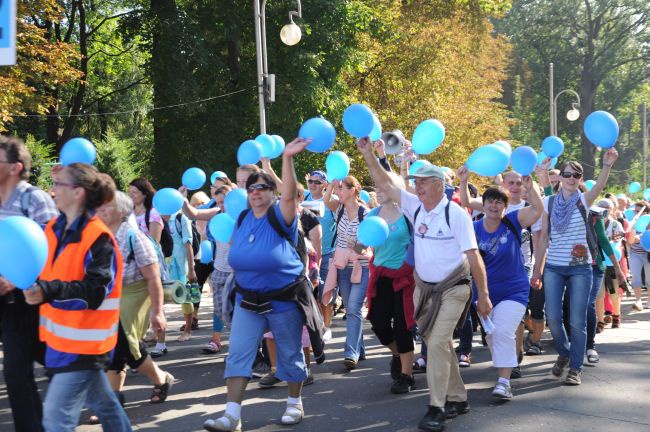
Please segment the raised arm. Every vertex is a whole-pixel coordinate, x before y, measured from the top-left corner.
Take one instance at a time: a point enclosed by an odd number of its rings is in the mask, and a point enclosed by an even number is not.
[[[470,208],[474,210],[482,212],[483,210],[483,204],[480,199],[471,197],[468,189],[469,171],[465,165],[463,165],[457,170],[456,174],[460,182],[460,198],[462,207]]]
[[[206,209],[198,209],[191,205],[187,199],[185,199],[182,210],[184,215],[191,220],[195,220],[208,221],[217,214],[222,210],[217,207]]]
[[[333,212],[337,211],[340,205],[339,199],[333,197],[333,190],[340,184],[340,180],[332,180],[327,186],[323,195],[323,201],[325,205]]]
[[[537,164],[535,168],[535,172],[539,183],[543,190],[547,187],[551,186],[550,179],[548,172],[548,169],[552,160],[549,156],[543,160],[541,165]]]
[[[262,158],[261,161],[263,170],[269,174],[273,179],[276,183],[278,190],[282,188],[283,181],[277,175],[273,169],[271,164],[271,160],[268,158]]]
[[[543,212],[543,201],[535,184],[530,176],[522,177],[522,183],[526,190],[527,191],[528,201],[531,205],[522,209],[518,213],[518,221],[522,227],[528,227],[533,225],[539,218]]]
[[[603,158],[603,166],[598,178],[592,189],[585,193],[585,197],[588,207],[591,206],[603,190],[606,184],[611,168],[618,157],[618,151],[614,148],[610,148],[605,154]]]
[[[378,161],[374,156],[370,139],[367,137],[357,141],[357,147],[363,155],[373,180],[378,187],[382,187],[384,191],[386,191],[389,197],[399,206],[401,205],[401,190],[398,185],[395,184],[387,172],[381,166]]]
[[[296,216],[296,198],[297,182],[294,164],[293,157],[303,151],[311,141],[300,138],[296,138],[286,146],[282,158],[282,183],[280,187],[281,194],[280,203],[280,209],[286,224],[289,225],[293,222]]]
[[[535,262],[531,279],[531,287],[535,289],[541,289],[541,279],[543,270],[545,263],[549,239],[548,232],[549,227],[548,222],[548,215],[546,212],[542,212],[542,227],[538,235],[538,242],[534,246],[534,256]]]

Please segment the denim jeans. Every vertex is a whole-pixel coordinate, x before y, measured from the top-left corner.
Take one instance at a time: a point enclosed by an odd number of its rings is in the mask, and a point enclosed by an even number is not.
[[[338,285],[346,307],[346,337],[344,353],[344,357],[357,361],[365,352],[362,329],[363,318],[361,311],[366,294],[368,282],[368,266],[362,269],[361,283],[351,283],[352,268],[348,267],[337,271],[337,275]]]
[[[333,252],[327,254],[323,254],[321,258],[321,265],[319,271],[319,283],[317,291],[318,293],[318,301],[321,302],[323,297],[325,282],[327,275],[329,271],[329,266],[330,260],[333,256]],[[338,295],[338,287],[334,289],[334,290],[331,296],[330,304],[334,304]]]
[[[472,314],[468,311],[466,319],[462,327],[459,332],[459,348],[460,354],[468,355],[472,352],[473,330],[473,325],[471,315]]]
[[[109,384],[106,374],[103,370],[82,370],[69,372],[56,373],[49,384],[44,404],[43,426],[46,432],[74,432],[77,426],[81,411],[85,404],[90,410],[99,417],[103,430],[107,432],[131,432],[131,428],[129,420]]]
[[[604,275],[604,271],[597,266],[592,266],[592,287],[590,292],[587,313],[587,336],[586,349],[594,349],[595,345],[595,338],[597,323],[595,304],[596,299],[600,289]]]
[[[587,310],[592,284],[592,265],[558,266],[547,264],[544,271],[544,279],[546,310],[547,321],[553,337],[556,350],[561,358],[570,358],[570,368],[581,370],[583,365],[586,348],[587,324]],[[571,342],[569,342],[566,331],[563,325],[563,299],[566,288],[570,302],[569,320],[571,331]]]

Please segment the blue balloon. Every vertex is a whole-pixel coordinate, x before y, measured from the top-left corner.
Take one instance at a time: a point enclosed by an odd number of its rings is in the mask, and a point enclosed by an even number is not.
[[[414,175],[417,171],[419,168],[432,165],[429,161],[425,160],[415,160],[417,161],[413,162],[409,168],[409,175]]]
[[[211,185],[214,184],[215,181],[220,178],[228,178],[227,174],[221,171],[216,171],[212,173],[210,179]]]
[[[237,153],[237,158],[239,165],[252,164],[257,164],[262,156],[262,150],[261,146],[257,141],[251,140],[247,140],[242,143],[239,147]]]
[[[634,210],[632,209],[628,209],[626,210],[625,210],[624,214],[627,220],[630,221],[634,218],[635,214]]]
[[[285,141],[281,136],[277,135],[272,135],[273,138],[275,142],[273,153],[271,156],[272,159],[279,157],[283,153],[285,146]]]
[[[591,190],[596,183],[596,181],[592,180],[588,180],[585,182],[585,186],[587,190]]]
[[[377,116],[373,114],[373,128],[369,136],[372,141],[376,141],[380,139],[382,134],[382,128],[379,120]]]
[[[179,211],[182,207],[185,199],[178,190],[171,188],[163,188],[156,192],[153,198],[153,205],[154,207],[160,215],[172,215]]]
[[[368,204],[370,200],[370,196],[368,192],[365,190],[361,190],[360,195],[361,200],[367,204]]]
[[[500,141],[495,141],[493,144],[498,146],[504,149],[505,152],[510,156],[512,153],[512,148],[510,144],[506,141],[498,140]]]
[[[65,143],[59,155],[60,163],[65,166],[75,163],[80,163],[91,164],[95,161],[96,155],[96,150],[93,144],[85,138],[77,137],[69,140]]]
[[[348,176],[350,169],[350,162],[348,156],[344,152],[338,151],[332,151],[328,156],[326,160],[326,166],[327,174],[330,179],[337,180],[341,180],[347,176]]]
[[[646,231],[647,226],[650,222],[650,215],[642,215],[637,221],[634,226],[635,230],[638,232],[642,232]]]
[[[535,151],[530,147],[526,146],[522,146],[515,149],[512,153],[511,158],[512,169],[523,176],[527,176],[531,174],[534,170],[537,163],[537,155]]]
[[[200,262],[204,264],[206,264],[210,263],[213,259],[213,249],[212,242],[208,240],[202,240],[200,246]]]
[[[548,157],[544,152],[539,152],[537,156],[537,164],[540,165],[542,164],[544,160]],[[553,169],[556,166],[558,159],[557,157],[553,157],[549,166],[549,169]]]
[[[48,243],[44,231],[37,223],[26,217],[20,216],[12,216],[0,221],[0,258],[0,274],[18,288],[24,290],[30,288],[37,279],[46,264],[48,255]]]
[[[244,189],[240,188],[236,188],[227,194],[224,201],[224,204],[226,208],[226,212],[232,219],[237,220],[241,212],[248,208],[247,193]]]
[[[564,147],[564,143],[559,137],[555,136],[549,136],[543,140],[542,145],[542,149],[545,154],[550,157],[557,157],[563,153]]]
[[[186,170],[182,176],[182,184],[189,190],[197,190],[201,188],[205,183],[206,179],[206,175],[204,171],[199,168],[194,167]]]
[[[593,145],[603,148],[610,148],[614,146],[618,138],[619,132],[619,126],[615,118],[610,113],[603,111],[594,111],[586,119],[583,127],[585,135]]]
[[[471,154],[466,163],[467,168],[471,171],[483,176],[496,176],[506,169],[510,161],[510,157],[501,146],[490,144],[478,148]]]
[[[230,241],[235,228],[236,220],[232,218],[229,214],[225,213],[221,213],[211,218],[208,224],[208,228],[213,238],[218,241],[226,243]]]
[[[255,140],[261,147],[261,157],[267,158],[271,158],[275,150],[276,142],[271,135],[265,134],[261,134],[256,137]]]
[[[631,182],[629,185],[628,190],[630,194],[633,194],[638,192],[641,190],[641,186],[639,182]]]
[[[330,149],[334,143],[336,136],[336,131],[330,122],[323,118],[317,117],[308,120],[302,125],[297,136],[304,139],[312,139],[311,143],[306,148],[310,151],[320,153],[324,152]]]
[[[646,230],[642,235],[640,241],[640,242],[642,246],[645,251],[650,252],[650,231]]]
[[[643,191],[644,200],[645,199],[646,201],[650,201],[650,188],[648,188]]]
[[[428,119],[420,123],[416,128],[413,134],[412,141],[412,150],[418,154],[429,154],[436,150],[442,143],[445,137],[445,129],[443,125],[440,121],[433,119]]]
[[[357,237],[359,242],[366,246],[375,247],[380,246],[387,240],[389,233],[389,229],[385,220],[377,216],[369,216],[364,219],[358,227]]]
[[[374,125],[374,115],[370,109],[365,104],[352,104],[344,111],[342,120],[344,128],[349,134],[356,138],[363,138],[369,136],[373,129]]]
[[[613,250],[616,260],[618,261],[620,260],[622,256],[621,252],[620,243],[611,241],[610,244]],[[611,260],[608,256],[603,253],[605,257],[604,263],[608,266],[613,268],[613,264]]]

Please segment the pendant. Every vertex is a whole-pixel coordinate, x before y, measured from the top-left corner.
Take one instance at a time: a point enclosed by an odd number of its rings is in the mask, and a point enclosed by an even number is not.
[[[250,235],[248,239],[249,243],[251,243],[255,240],[255,236],[254,234],[250,234]]]
[[[423,236],[425,235],[428,230],[428,226],[426,224],[422,223],[421,224],[418,228],[418,233]]]
[[[391,225],[390,228],[391,231],[395,232],[397,230],[397,226],[395,225]]]

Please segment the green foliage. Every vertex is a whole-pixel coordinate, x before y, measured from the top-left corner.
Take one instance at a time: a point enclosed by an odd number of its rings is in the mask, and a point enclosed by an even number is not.
[[[119,190],[126,190],[130,182],[134,179],[142,175],[145,167],[145,161],[138,158],[138,146],[137,139],[122,139],[112,130],[108,130],[104,139],[95,142],[97,150],[97,156],[96,165],[99,170],[110,175],[114,180]]]
[[[49,190],[51,187],[51,168],[56,162],[56,158],[52,156],[54,148],[54,144],[48,144],[41,140],[37,140],[33,135],[28,134],[25,140],[25,144],[31,155],[32,160],[32,164],[29,182],[44,190]]]

